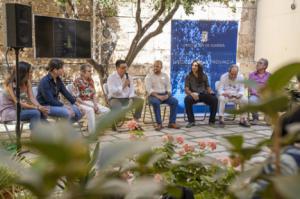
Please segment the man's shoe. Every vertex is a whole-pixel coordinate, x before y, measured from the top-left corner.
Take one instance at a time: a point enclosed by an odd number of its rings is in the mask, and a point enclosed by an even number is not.
[[[155,128],[156,131],[160,131],[163,127],[162,124],[158,124]]]
[[[168,128],[179,129],[181,128],[174,123],[171,124],[168,124]]]
[[[215,122],[209,122],[208,125],[212,127],[215,127]]]
[[[223,120],[219,120],[219,125],[220,127],[224,127],[225,126],[225,122]]]
[[[257,125],[258,124],[258,120],[256,119],[254,119],[251,123],[251,125]]]
[[[186,128],[192,128],[190,127],[195,126],[195,123],[193,122],[189,122],[186,126]]]
[[[245,120],[246,121],[241,121],[240,120],[239,125],[245,127],[250,127],[251,126],[249,122]]]

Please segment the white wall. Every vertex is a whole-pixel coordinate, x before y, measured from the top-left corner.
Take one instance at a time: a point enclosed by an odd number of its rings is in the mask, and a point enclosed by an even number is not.
[[[269,61],[269,67],[270,71],[273,71],[285,63],[293,61],[300,61],[300,0],[295,0],[296,5],[296,9],[292,11],[291,6],[293,0],[258,0],[257,11],[256,33],[255,52],[255,60],[259,59],[261,57],[266,57]]]

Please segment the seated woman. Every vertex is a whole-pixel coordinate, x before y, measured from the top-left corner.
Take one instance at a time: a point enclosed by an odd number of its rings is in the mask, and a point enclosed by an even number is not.
[[[95,114],[107,113],[110,109],[106,107],[101,105],[97,102],[95,86],[94,87],[94,82],[92,78],[92,68],[87,64],[82,64],[80,68],[80,77],[79,77],[74,81],[73,88],[73,93],[78,97],[77,99],[79,103],[79,107],[83,109],[86,112],[88,121],[88,129],[89,133],[93,132],[95,129]]]
[[[30,78],[31,66],[29,63],[23,62],[19,63],[20,87],[20,104],[21,108],[20,117],[21,121],[30,121],[30,129],[32,130],[37,122],[38,122],[48,114],[48,110],[47,107],[41,106],[34,97],[32,91],[32,87]],[[0,96],[0,119],[2,122],[9,121],[16,121],[16,105],[17,101],[16,96],[16,69],[14,68],[13,72],[9,76],[4,83],[4,90]]]
[[[82,116],[80,109],[75,105],[76,100],[67,90],[63,82],[60,77],[64,74],[63,65],[64,64],[61,60],[57,59],[52,59],[49,63],[47,69],[49,71],[47,75],[42,78],[38,87],[37,101],[41,104],[49,107],[49,116],[60,117],[68,119],[73,122],[80,120]],[[60,92],[70,103],[70,105],[65,105],[59,100],[59,96]]]

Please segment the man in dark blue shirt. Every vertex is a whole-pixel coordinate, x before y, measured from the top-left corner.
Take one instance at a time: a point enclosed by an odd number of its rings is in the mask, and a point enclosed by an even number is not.
[[[58,59],[52,59],[49,63],[47,69],[49,71],[47,75],[42,78],[38,87],[37,99],[40,104],[44,106],[49,106],[49,114],[47,115],[69,119],[74,122],[79,120],[82,117],[82,113],[76,105],[76,99],[68,91],[62,81],[60,77],[64,74],[63,66],[63,62]],[[62,103],[59,99],[59,92],[70,102],[70,105],[66,105]]]

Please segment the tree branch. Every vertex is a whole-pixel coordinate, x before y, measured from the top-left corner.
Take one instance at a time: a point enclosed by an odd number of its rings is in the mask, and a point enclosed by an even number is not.
[[[138,20],[142,20],[140,18],[140,14],[138,10],[140,6],[137,5],[136,19],[138,27],[137,33],[132,41],[131,45],[128,52],[125,60],[127,61],[130,56],[135,50],[140,40],[148,29],[152,26],[154,22],[158,20],[158,18],[162,15],[165,10],[165,1],[161,1],[161,5],[160,8],[154,16],[146,23],[144,27],[140,28],[139,27]],[[140,0],[138,2],[138,4],[140,4]],[[129,66],[131,65],[127,63]],[[141,23],[140,25],[142,25]],[[140,19],[137,19],[138,18]]]
[[[166,16],[163,20],[159,21],[159,24],[155,30],[151,32],[147,35],[139,42],[137,44],[136,49],[135,47],[130,55],[129,52],[126,58],[126,61],[129,67],[131,65],[134,59],[139,52],[145,45],[149,40],[162,32],[164,26],[171,20],[175,13],[178,9],[180,4],[180,0],[177,0],[174,6]]]
[[[137,33],[140,33],[142,28],[141,12],[141,0],[138,0],[137,3],[136,15],[135,17],[137,25]]]
[[[74,17],[78,19],[79,17],[76,9],[74,4],[73,4],[72,0],[67,0],[67,2],[70,7],[73,14],[73,18]]]

